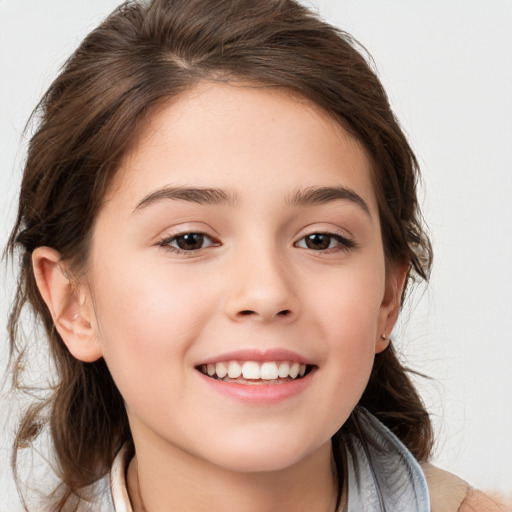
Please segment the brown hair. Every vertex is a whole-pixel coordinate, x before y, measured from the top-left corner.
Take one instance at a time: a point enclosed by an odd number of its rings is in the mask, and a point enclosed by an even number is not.
[[[94,219],[120,162],[152,108],[194,86],[200,80],[241,80],[262,86],[284,88],[310,100],[336,119],[364,145],[373,162],[373,173],[387,262],[409,264],[408,281],[416,276],[427,281],[431,263],[431,248],[421,222],[416,193],[418,170],[416,159],[389,106],[385,91],[357,43],[347,34],[323,22],[294,0],[158,0],[126,2],[86,37],[42,99],[35,112],[40,120],[29,145],[16,222],[6,250],[12,255],[19,250],[21,268],[16,298],[10,317],[11,361],[17,379],[25,349],[18,328],[23,308],[28,304],[45,327],[58,380],[47,399],[27,411],[17,432],[13,461],[20,447],[31,441],[44,424],[49,424],[62,484],[62,498],[54,508],[59,511],[72,496],[107,472],[119,447],[131,439],[122,399],[103,360],[87,364],[73,358],[61,340],[37,288],[31,263],[31,251],[40,246],[53,247],[78,272],[85,270]],[[360,403],[387,425],[420,460],[428,458],[432,444],[432,431],[429,416],[392,347],[376,357],[370,380]],[[344,457],[341,448],[349,432],[357,432],[357,409],[334,438],[338,463]]]

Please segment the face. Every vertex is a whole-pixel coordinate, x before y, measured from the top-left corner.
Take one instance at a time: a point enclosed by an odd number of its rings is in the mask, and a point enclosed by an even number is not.
[[[316,108],[286,93],[238,85],[203,84],[156,112],[130,154],[123,161],[116,180],[100,212],[94,228],[85,301],[91,308],[91,330],[125,401],[136,445],[139,440],[238,472],[282,469],[325,447],[356,405],[369,377],[375,352],[386,347],[379,335],[391,329],[397,298],[386,272],[376,201],[370,178],[370,163],[362,147],[338,125]]]

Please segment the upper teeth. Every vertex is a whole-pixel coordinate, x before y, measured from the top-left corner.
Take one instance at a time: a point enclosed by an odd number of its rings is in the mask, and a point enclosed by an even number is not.
[[[306,365],[295,362],[279,362],[271,361],[263,362],[247,361],[243,362],[235,361],[221,362],[208,364],[201,367],[202,372],[212,377],[216,376],[221,379],[227,376],[231,379],[235,379],[242,377],[245,379],[255,380],[259,379],[266,380],[275,380],[279,378],[288,378],[295,379],[299,376],[304,376],[306,371]]]

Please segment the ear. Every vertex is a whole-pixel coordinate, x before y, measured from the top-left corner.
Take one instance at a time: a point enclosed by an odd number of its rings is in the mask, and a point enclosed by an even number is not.
[[[60,253],[48,247],[40,247],[34,250],[32,257],[32,262],[36,283],[40,293],[52,317],[56,329],[70,352],[75,358],[84,362],[92,362],[102,357],[101,347],[98,341],[94,327],[94,311],[86,285],[73,282],[71,273],[65,262],[62,261]]]
[[[375,350],[376,353],[381,352],[387,348],[390,342],[389,335],[393,329],[399,314],[402,295],[409,269],[409,265],[401,264],[395,264],[389,267],[387,274],[384,295],[380,308],[378,324],[378,337],[376,341]]]

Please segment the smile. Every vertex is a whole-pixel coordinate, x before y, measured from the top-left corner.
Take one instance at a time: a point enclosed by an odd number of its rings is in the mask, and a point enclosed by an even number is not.
[[[202,373],[210,378],[227,382],[234,382],[242,384],[278,384],[297,380],[308,374],[312,369],[311,365],[290,361],[262,361],[264,362],[231,360],[227,361],[200,365],[197,369]]]

